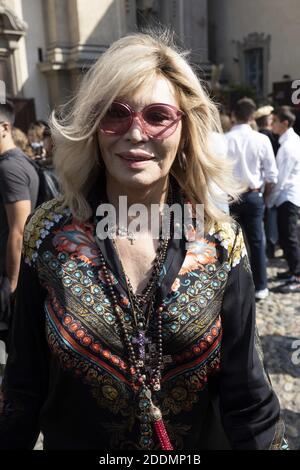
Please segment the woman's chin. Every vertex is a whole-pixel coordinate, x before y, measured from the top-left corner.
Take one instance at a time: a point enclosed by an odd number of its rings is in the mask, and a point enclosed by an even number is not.
[[[144,171],[133,173],[127,174],[129,173],[124,171],[120,174],[115,175],[115,179],[120,185],[124,185],[128,187],[132,186],[133,187],[139,187],[144,186],[146,187],[153,184],[161,179],[162,175],[159,173],[152,173]]]

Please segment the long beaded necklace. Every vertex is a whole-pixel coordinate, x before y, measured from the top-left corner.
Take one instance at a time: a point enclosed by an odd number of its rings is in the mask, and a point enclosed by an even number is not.
[[[153,445],[153,438],[152,424],[163,450],[171,450],[173,449],[164,424],[161,411],[154,404],[152,400],[152,392],[160,390],[161,369],[163,369],[162,326],[162,313],[164,309],[163,303],[156,311],[157,331],[157,338],[158,354],[155,345],[149,345],[149,352],[148,359],[156,359],[156,364],[146,365],[146,345],[151,342],[146,336],[146,332],[154,306],[155,289],[153,287],[156,285],[164,263],[165,262],[169,240],[166,239],[160,242],[160,248],[156,257],[151,277],[149,282],[144,290],[145,293],[141,296],[142,304],[146,306],[147,315],[145,315],[145,310],[140,308],[140,301],[134,293],[129,280],[125,273],[116,243],[114,243],[115,248],[120,260],[126,282],[128,294],[137,332],[137,337],[131,337],[128,331],[124,318],[124,312],[120,305],[103,255],[100,249],[100,262],[112,301],[112,306],[116,317],[119,321],[126,348],[127,349],[131,366],[130,370],[134,387],[138,392],[138,400],[140,424],[140,437],[139,444],[142,449],[151,449]],[[138,356],[136,353],[134,345],[138,346]],[[149,376],[149,380],[147,382],[147,372]],[[154,347],[154,351],[150,346]],[[138,308],[136,312],[136,305]]]
[[[126,274],[118,247],[116,241],[113,239],[113,244],[118,255],[122,269],[126,284],[129,299],[132,311],[134,317],[135,325],[138,330],[145,330],[148,328],[151,314],[153,308],[155,293],[163,265],[165,261],[169,242],[168,239],[162,239],[160,243],[156,257],[153,264],[153,267],[150,279],[142,294],[135,294],[129,278]]]
[[[147,295],[147,305],[145,297],[142,300],[143,304],[141,309],[139,301],[135,299],[136,295],[134,293],[128,277],[126,274],[122,263],[120,254],[116,243],[113,243],[118,254],[123,273],[126,281],[128,295],[135,325],[137,332],[137,336],[132,338],[132,343],[138,346],[138,366],[142,368],[145,366],[145,360],[146,356],[145,351],[145,346],[149,344],[150,352],[154,352],[154,357],[156,357],[156,348],[153,349],[150,340],[146,337],[146,333],[149,326],[150,318],[153,311],[155,299],[155,290],[152,291],[151,295]],[[160,253],[155,262],[158,274],[155,278],[157,281],[165,260],[168,246],[168,240],[164,240],[162,244],[163,248]],[[153,386],[155,390],[159,390],[160,386],[157,381],[153,381]]]

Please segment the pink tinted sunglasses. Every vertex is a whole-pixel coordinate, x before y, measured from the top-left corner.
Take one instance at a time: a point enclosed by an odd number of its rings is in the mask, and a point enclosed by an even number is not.
[[[112,104],[105,115],[100,122],[100,130],[107,135],[124,135],[131,127],[134,119],[137,119],[144,134],[153,139],[160,140],[168,137],[176,131],[178,124],[184,114],[184,113],[172,105],[160,103],[154,103],[146,106],[139,112],[134,111],[128,104],[115,101]]]

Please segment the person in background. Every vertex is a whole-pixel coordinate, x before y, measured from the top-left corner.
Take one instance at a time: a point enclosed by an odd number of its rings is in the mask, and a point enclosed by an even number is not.
[[[278,140],[278,136],[273,133],[272,125],[273,119],[273,113],[274,109],[271,105],[267,105],[259,108],[255,111],[254,116],[259,132],[267,136],[270,140],[273,148],[274,154],[276,156],[279,146]]]
[[[220,132],[212,131],[210,138],[210,144],[213,152],[216,156],[220,156],[223,159],[227,157],[228,153],[228,144],[224,133]],[[216,203],[225,213],[229,214],[229,210],[228,197],[222,190],[215,185],[216,197]],[[221,114],[219,114],[220,120],[220,130],[222,126]]]
[[[50,128],[48,124],[45,128],[43,132],[43,144],[45,152],[45,164],[53,166],[53,162],[54,144]]]
[[[278,287],[277,291],[283,293],[289,293],[300,292],[300,247],[298,233],[298,227],[300,200],[300,138],[295,132],[293,128],[296,119],[294,114],[288,106],[284,106],[277,109],[273,114],[273,132],[279,136],[279,141],[280,147],[277,154],[277,162],[279,174],[278,181],[267,200],[268,207],[277,207],[279,242],[283,250],[288,266],[288,271],[277,274],[277,278],[286,282]]]
[[[5,104],[0,104],[0,218],[1,222],[0,227],[0,297],[1,303],[0,318],[2,321],[2,338],[7,340],[7,328],[11,310],[11,297],[14,293],[17,285],[21,255],[23,232],[26,220],[35,207],[38,195],[39,181],[38,175],[28,157],[23,153],[21,149],[17,148],[12,135],[12,130],[14,122],[14,110],[13,105],[8,102]]]
[[[279,147],[278,140],[278,136],[272,132],[273,112],[274,108],[269,105],[258,108],[254,114],[254,117],[258,127],[259,132],[265,135],[269,138],[272,145],[275,157],[277,153]],[[276,207],[269,208],[266,206],[264,223],[266,240],[266,253],[269,258],[275,258],[275,253],[276,244],[278,241],[277,216],[277,211]]]
[[[232,122],[230,116],[224,112],[221,112],[220,115],[220,120],[222,129],[224,134],[230,131],[232,127]]]
[[[31,146],[30,146],[28,138],[24,132],[20,129],[15,127],[13,127],[12,132],[12,137],[16,147],[20,148],[26,156],[27,155],[32,161],[35,157],[34,153]]]
[[[232,205],[231,211],[241,225],[244,232],[250,253],[250,258],[256,292],[255,295],[257,300],[265,299],[268,295],[266,265],[266,258],[264,244],[263,224],[264,208],[263,187],[266,196],[269,193],[272,187],[277,181],[277,177],[278,173],[273,150],[269,139],[264,135],[253,130],[250,125],[254,119],[253,117],[256,110],[256,106],[252,99],[247,98],[243,98],[236,103],[234,110],[234,116],[236,123],[231,130],[226,136],[228,143],[228,154],[234,164],[236,177],[241,183],[245,184],[246,190],[242,195],[240,202]]]
[[[258,127],[255,120],[253,118],[249,123],[250,126],[252,130],[258,132]]]
[[[38,201],[38,205],[39,205],[54,198],[59,196],[59,191],[60,191],[58,179],[53,165],[53,151],[54,147],[50,128],[47,124],[44,129],[43,134],[43,139],[44,155],[43,159],[38,159],[34,162],[38,168],[38,172],[40,180],[40,187]]]
[[[46,127],[47,127],[47,123],[41,120],[35,122],[30,124],[27,133],[29,142],[31,146],[35,156],[35,159],[43,159],[45,156],[45,154],[43,142],[43,133]]]

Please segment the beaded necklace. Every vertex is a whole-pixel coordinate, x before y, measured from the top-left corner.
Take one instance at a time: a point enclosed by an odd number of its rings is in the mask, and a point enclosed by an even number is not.
[[[157,255],[154,261],[152,273],[148,283],[142,294],[135,294],[129,278],[126,274],[118,247],[116,241],[113,239],[113,244],[118,255],[125,280],[129,299],[135,323],[136,329],[145,331],[148,327],[155,299],[155,294],[157,289],[157,285],[166,257],[169,240],[165,239],[160,241],[160,244]]]
[[[151,449],[153,446],[153,435],[152,424],[163,451],[173,449],[162,418],[162,414],[158,407],[153,404],[152,397],[152,393],[160,390],[161,371],[164,367],[163,363],[162,332],[162,313],[164,309],[163,304],[156,309],[157,339],[158,353],[155,344],[150,343],[146,335],[150,320],[151,315],[154,314],[154,306],[156,289],[153,289],[157,284],[166,256],[168,247],[169,239],[164,239],[161,243],[155,261],[151,277],[149,282],[144,290],[147,294],[142,294],[139,300],[134,293],[129,280],[124,270],[119,252],[116,243],[112,241],[117,252],[126,282],[128,295],[137,333],[136,337],[131,337],[128,331],[124,318],[125,314],[119,304],[116,292],[103,255],[100,249],[100,261],[101,265],[112,302],[112,306],[115,314],[120,324],[122,334],[129,358],[131,375],[134,388],[138,393],[138,401],[140,425],[140,435],[139,444],[142,449]],[[146,356],[146,346],[149,345],[149,354]],[[141,308],[141,300],[143,306],[146,306],[146,310]],[[136,345],[138,350],[138,355],[135,350],[134,345]],[[170,189],[168,199],[168,203],[170,203]],[[150,364],[145,363],[148,358],[150,360]]]

